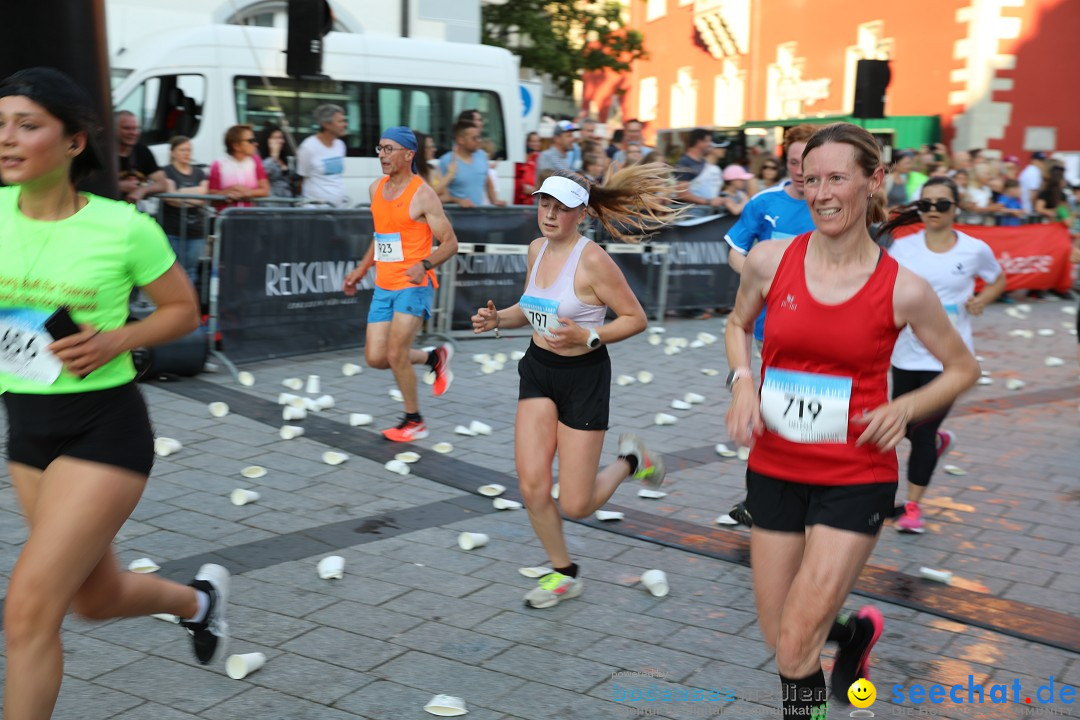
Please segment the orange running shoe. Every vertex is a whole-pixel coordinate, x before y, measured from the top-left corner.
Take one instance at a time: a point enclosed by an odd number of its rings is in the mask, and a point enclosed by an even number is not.
[[[423,421],[411,421],[404,418],[398,426],[382,431],[383,436],[388,440],[395,442],[411,442],[428,437],[429,433]]]

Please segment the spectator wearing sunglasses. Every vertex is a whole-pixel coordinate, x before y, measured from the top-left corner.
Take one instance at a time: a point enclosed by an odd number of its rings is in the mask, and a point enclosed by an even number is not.
[[[960,196],[956,183],[948,177],[936,176],[928,179],[921,189],[919,200],[884,225],[881,232],[890,232],[905,225],[922,221],[925,229],[895,241],[888,250],[901,266],[924,278],[936,293],[952,323],[970,351],[974,353],[971,317],[980,315],[1005,289],[1006,277],[989,246],[984,242],[954,229]],[[952,432],[939,429],[950,408],[946,407],[938,413],[907,424],[906,435],[911,444],[908,468],[908,495],[896,524],[897,530],[904,533],[922,534],[924,530],[919,503],[925,492],[938,461],[956,445],[956,437]],[[891,359],[893,399],[927,385],[942,373],[942,363],[929,352],[908,326],[899,334]],[[974,294],[976,276],[986,283],[980,293]]]
[[[763,191],[780,184],[783,180],[779,161],[770,157],[761,166],[757,174],[759,191]]]
[[[227,151],[226,156],[213,162],[209,176],[209,193],[224,195],[237,206],[248,206],[251,204],[243,201],[259,197],[267,197],[270,193],[270,185],[263,165],[258,155],[258,144],[252,125],[234,125],[226,131],[224,142]]]

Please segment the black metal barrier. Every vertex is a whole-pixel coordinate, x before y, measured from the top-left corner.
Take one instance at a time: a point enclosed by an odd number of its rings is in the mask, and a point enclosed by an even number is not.
[[[226,361],[246,362],[361,345],[373,288],[374,272],[364,279],[356,296],[348,299],[341,291],[343,280],[367,250],[374,228],[369,208],[344,209],[306,208],[231,208],[222,212],[215,221],[210,299],[211,332],[220,337]],[[722,238],[735,219],[712,217],[671,226],[648,240],[649,245],[669,245],[670,275],[662,279],[665,252],[612,253],[649,315],[663,309],[708,308],[733,305],[737,278],[727,265],[728,247]],[[440,292],[431,329],[468,328],[471,315],[490,298],[500,307],[516,303],[525,285],[526,255],[458,254],[451,272],[445,266],[440,273],[440,282],[452,281],[453,293]],[[538,236],[535,207],[447,209],[458,240],[464,244],[527,244]],[[665,291],[666,303],[656,295]]]

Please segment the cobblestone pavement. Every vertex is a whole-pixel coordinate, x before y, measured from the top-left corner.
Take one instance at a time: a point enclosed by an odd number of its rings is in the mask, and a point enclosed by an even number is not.
[[[143,387],[159,435],[178,438],[184,449],[158,461],[141,503],[116,540],[123,563],[148,555],[170,576],[187,581],[194,566],[212,557],[233,570],[232,652],[265,652],[267,665],[241,682],[195,663],[183,630],[153,618],[138,618],[94,624],[70,617],[65,626],[66,677],[55,717],[117,720],[424,718],[423,704],[436,692],[462,696],[475,720],[525,718],[778,717],[778,681],[756,625],[748,567],[571,522],[565,528],[587,586],[583,597],[540,612],[523,607],[522,596],[532,583],[517,569],[546,562],[523,511],[497,512],[470,488],[513,471],[513,425],[517,380],[512,361],[504,371],[484,375],[470,355],[524,350],[526,338],[459,342],[455,385],[445,398],[433,399],[421,384],[422,408],[432,434],[417,445],[422,459],[405,478],[383,469],[394,450],[374,434],[399,416],[389,371],[343,377],[342,362],[360,361],[355,350],[249,365],[257,384],[243,388],[224,373]],[[977,324],[977,349],[994,381],[967,394],[946,424],[959,435],[959,448],[947,458],[967,475],[936,474],[926,502],[927,534],[907,537],[886,526],[870,564],[915,577],[923,565],[954,572],[958,586],[1015,602],[1018,618],[1049,609],[1075,616],[1080,608],[1080,418],[1075,336],[1063,302],[1045,302],[1020,321],[995,304]],[[878,602],[888,621],[873,658],[877,717],[1021,718],[1080,713],[1078,706],[1060,702],[1062,685],[1080,686],[1080,655],[897,605]],[[725,361],[721,343],[668,356],[641,336],[612,348],[613,376],[650,370],[654,382],[613,387],[612,422],[604,457],[612,457],[618,432],[633,428],[663,452],[685,454],[728,440],[723,430]],[[744,463],[708,452],[670,475],[669,495],[658,501],[638,498],[635,487],[620,487],[612,504],[702,526],[702,533],[743,533],[714,523],[742,493]],[[281,380],[318,374],[336,406],[302,422],[308,436],[286,442],[279,438]],[[0,581],[5,585],[26,532],[5,472],[0,482]],[[893,686],[962,684],[964,703],[893,703]],[[666,337],[722,334],[722,320],[668,322]],[[655,599],[637,581],[648,568],[663,568],[670,578],[671,595]],[[347,574],[339,581],[320,581],[314,565],[329,553],[345,557]],[[464,530],[489,534],[490,544],[469,552],[458,549],[455,535]],[[493,426],[491,436],[456,436],[454,427],[476,419]],[[691,390],[707,399],[689,411],[670,410],[670,401]],[[351,448],[349,461],[337,467],[322,463],[322,453],[333,446]],[[206,398],[229,398],[234,411],[219,420],[207,412]],[[240,486],[262,494],[254,504],[234,507],[227,495]],[[649,701],[654,690],[699,693],[701,700]],[[967,704],[969,683],[986,686],[985,704]],[[267,476],[247,481],[238,472],[251,463],[267,467]],[[1008,684],[1008,704],[990,703],[992,684]],[[375,415],[373,427],[349,427],[353,411]],[[675,425],[655,426],[652,417],[663,410],[679,417]],[[1053,678],[1056,703],[1033,694]],[[443,440],[455,445],[448,457],[429,450]],[[1005,390],[1007,378],[1024,380],[1021,390]],[[1045,366],[1047,355],[1066,359],[1062,367]],[[851,708],[834,706],[830,717],[848,717]],[[1036,331],[1031,339],[1008,334],[1017,328]]]

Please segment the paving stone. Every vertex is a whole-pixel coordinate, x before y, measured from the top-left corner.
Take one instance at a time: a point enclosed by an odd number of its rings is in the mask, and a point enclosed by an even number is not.
[[[492,635],[453,627],[442,623],[428,622],[413,628],[393,638],[393,643],[439,656],[471,664],[479,664],[511,647],[515,644]]]
[[[405,652],[405,649],[388,643],[332,628],[318,627],[310,632],[281,645],[282,649],[315,659],[355,670],[365,671],[370,670]]]
[[[681,681],[710,661],[707,658],[625,638],[608,637],[578,652],[579,657],[614,665],[623,669],[642,673],[661,672],[666,679],[674,681]]]
[[[530,682],[496,699],[490,706],[496,709],[527,720],[547,720],[551,718],[564,718],[576,720],[609,720],[625,716],[618,714],[618,707],[615,703],[568,691],[537,682]]]
[[[155,657],[147,657],[139,662],[133,663],[95,679],[95,684],[143,698],[198,713],[212,707],[219,708],[221,703],[245,690],[245,686],[230,679],[218,668],[201,668]]]
[[[60,694],[54,709],[53,718],[79,718],[79,720],[111,720],[118,714],[137,706],[143,702],[139,697],[107,688],[97,684],[69,677],[64,680]]]
[[[413,590],[387,601],[382,607],[401,613],[466,629],[472,628],[499,613],[498,609],[464,599],[451,598],[422,590]]]
[[[542,648],[517,645],[483,664],[483,666],[526,679],[537,678],[547,684],[578,692],[584,692],[610,676],[619,668],[608,665],[567,655]]]
[[[263,688],[252,688],[241,695],[220,704],[206,711],[200,716],[213,720],[234,720],[238,718],[287,718],[291,720],[357,720],[361,716]]]
[[[323,626],[335,628],[381,640],[389,640],[423,623],[423,619],[399,612],[400,599],[389,601],[388,607],[394,609],[386,609],[343,600],[308,615],[305,619]]]
[[[411,687],[425,690],[433,694],[447,693],[449,689],[468,688],[467,701],[481,706],[505,711],[509,710],[493,704],[495,699],[523,686],[525,682],[520,678],[498,671],[490,670],[416,651],[410,651],[373,670],[372,675]]]
[[[186,713],[179,710],[155,703],[145,703],[115,717],[115,720],[198,720],[198,716]]]
[[[404,717],[422,717],[422,709],[433,697],[432,692],[408,687],[393,682],[379,681],[336,702],[335,707],[372,720],[399,720]],[[497,720],[503,717],[500,713],[478,707],[466,697],[466,704],[469,718],[481,718],[487,720]]]
[[[116,669],[137,661],[143,657],[140,653],[109,642],[78,633],[70,633],[63,636],[64,674],[84,680],[89,680]]]
[[[363,688],[367,688],[374,679],[371,675],[290,653],[285,653],[272,658],[257,672],[244,679],[249,683],[292,696],[302,698],[321,705],[333,705],[338,699]]]

